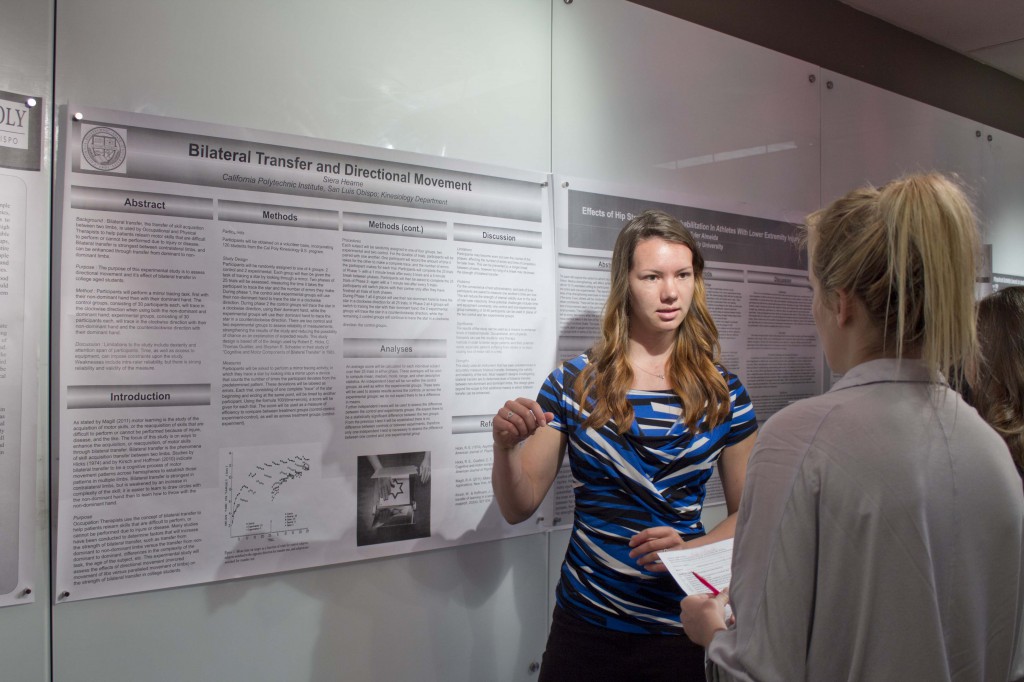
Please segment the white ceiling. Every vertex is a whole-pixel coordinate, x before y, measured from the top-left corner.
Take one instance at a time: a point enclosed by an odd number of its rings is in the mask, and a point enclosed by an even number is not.
[[[847,5],[989,65],[1024,80],[1024,0],[841,0]]]

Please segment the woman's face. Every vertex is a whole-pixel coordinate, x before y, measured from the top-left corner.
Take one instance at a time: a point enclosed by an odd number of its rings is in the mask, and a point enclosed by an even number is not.
[[[693,253],[687,246],[657,238],[650,238],[640,242],[634,251],[629,276],[630,336],[657,336],[663,334],[673,334],[682,323],[691,305],[694,289]]]

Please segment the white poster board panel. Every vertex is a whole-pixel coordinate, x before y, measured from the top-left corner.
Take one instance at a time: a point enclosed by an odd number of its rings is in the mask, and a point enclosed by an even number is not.
[[[867,184],[878,186],[907,173],[936,171],[956,176],[974,202],[984,241],[992,246],[991,271],[1009,273],[1024,273],[1024,194],[1020,189],[1024,180],[1024,139],[860,81],[826,71],[822,76],[831,86],[822,91],[822,180],[823,202],[827,203],[855,188]]]
[[[1002,273],[1010,273],[1024,277],[1024,188],[1024,138],[988,128],[982,128],[982,144],[983,148],[981,198],[979,202],[986,241],[992,245],[992,271]]]
[[[58,101],[239,126],[529,169],[548,170],[550,154],[550,96],[551,4],[549,0],[440,0],[388,3],[375,0],[313,1],[299,4],[226,0],[179,0],[173,6],[159,0],[70,0],[57,6],[55,79]]]
[[[978,199],[984,148],[980,126],[965,118],[833,72],[823,71],[826,87],[822,92],[821,119],[821,149],[822,203],[826,205],[853,189],[869,184],[877,186],[907,173],[935,171],[959,175],[974,200]]]
[[[632,3],[615,0],[590,0],[571,4],[553,3],[552,105],[553,173],[700,197],[729,212],[799,222],[819,205],[819,90],[822,85],[817,66]]]
[[[489,487],[490,417],[510,392],[538,385],[548,370],[542,351],[554,346],[553,302],[546,296],[553,268],[546,175],[235,128],[105,110],[79,109],[68,123],[62,230],[59,394],[60,450],[56,596],[63,601],[378,557],[533,532],[536,524],[508,527],[497,514]]]
[[[423,682],[536,681],[528,668],[544,649],[549,611],[544,581],[549,542],[544,532],[494,542],[470,544],[451,550],[419,553],[354,563],[328,569],[296,571],[248,579],[60,604],[54,623],[54,640],[62,651],[53,664],[55,681],[93,682],[135,680],[150,682],[213,681],[263,682],[349,680],[412,680]],[[50,679],[39,675],[7,678],[13,680]]]

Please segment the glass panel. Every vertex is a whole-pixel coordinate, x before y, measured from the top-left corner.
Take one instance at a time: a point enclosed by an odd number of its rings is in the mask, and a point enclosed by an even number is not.
[[[989,129],[983,129],[982,173],[980,206],[983,213],[988,242],[992,244],[992,273],[1024,277],[1024,138]]]
[[[57,9],[56,101],[268,130],[545,171],[550,159],[550,0],[464,2],[460,0],[389,3],[372,0],[318,1],[296,5],[287,3],[187,0],[177,2],[101,0],[94,2],[62,2]]]
[[[934,171],[958,174],[975,196],[980,175],[982,147],[977,132],[980,126],[970,120],[877,87],[828,71],[822,72],[826,87],[822,91],[821,117],[822,157],[822,198],[824,205],[854,188],[868,184],[881,185],[889,180],[911,172]]]
[[[766,218],[799,221],[819,204],[819,130],[818,67],[640,6],[616,0],[590,0],[567,5],[556,1],[553,7],[553,161],[554,173],[630,185],[646,191],[668,191],[693,197],[691,204]]]

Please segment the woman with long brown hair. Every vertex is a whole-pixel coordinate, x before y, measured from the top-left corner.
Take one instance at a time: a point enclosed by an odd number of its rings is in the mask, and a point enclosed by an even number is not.
[[[706,305],[701,253],[695,240],[677,219],[661,211],[647,211],[631,220],[620,232],[613,251],[610,292],[603,313],[601,338],[589,351],[564,363],[548,377],[536,401],[525,398],[507,401],[493,419],[494,457],[492,481],[499,507],[508,522],[517,523],[530,517],[545,497],[568,451],[574,481],[575,521],[556,593],[557,603],[539,680],[682,680],[703,678],[703,651],[686,641],[675,613],[680,591],[658,560],[658,552],[731,537],[757,424],[751,403],[739,379],[720,365],[717,330]],[[700,521],[706,485],[716,468],[723,483],[728,517],[708,533]]]
[[[969,401],[989,424],[1001,435],[1008,446],[1019,474],[1024,478],[1024,286],[1010,286],[989,295],[978,304],[978,330],[981,354],[970,382]]]

